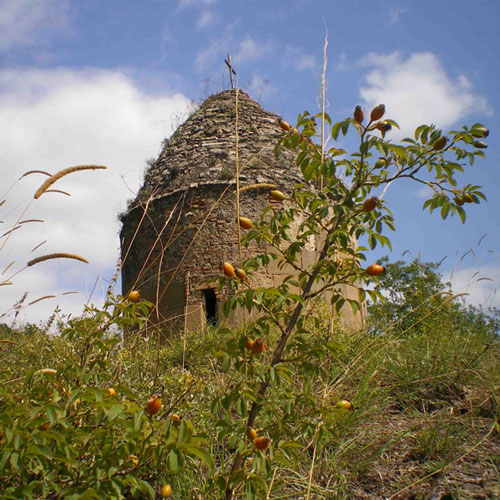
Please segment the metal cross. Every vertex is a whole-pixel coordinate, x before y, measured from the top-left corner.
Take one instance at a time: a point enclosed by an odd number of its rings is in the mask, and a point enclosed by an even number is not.
[[[224,62],[228,66],[230,77],[231,84],[231,88],[234,89],[233,75],[236,75],[236,73],[232,66],[231,61],[230,55],[228,53],[227,58]]]

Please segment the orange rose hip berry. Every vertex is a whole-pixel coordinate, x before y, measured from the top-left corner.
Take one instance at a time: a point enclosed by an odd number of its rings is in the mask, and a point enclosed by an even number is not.
[[[384,104],[380,104],[371,110],[370,119],[372,121],[376,121],[380,119],[384,116],[385,112],[385,106]]]
[[[148,402],[147,402],[145,410],[147,414],[151,416],[159,412],[162,406],[162,404],[160,396],[156,394],[154,394],[154,396],[153,394]]]

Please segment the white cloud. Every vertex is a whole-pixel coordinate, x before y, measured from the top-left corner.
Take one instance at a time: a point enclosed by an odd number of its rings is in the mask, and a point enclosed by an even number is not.
[[[216,0],[180,0],[178,6],[177,10],[181,10],[190,7],[200,7],[212,5],[216,3]]]
[[[252,38],[247,38],[241,42],[239,47],[240,49],[239,53],[241,59],[255,60],[261,57],[261,55],[265,49],[265,46],[257,44]]]
[[[160,39],[162,44],[168,44],[174,42],[175,42],[174,36],[172,35],[171,31],[168,27],[164,26],[162,30],[160,35]]]
[[[315,68],[317,65],[316,59],[314,55],[309,55],[305,54],[300,56],[296,67],[298,70],[302,70],[311,69]]]
[[[342,52],[336,59],[335,65],[335,69],[338,71],[344,71],[350,68],[349,67],[347,56],[345,52]]]
[[[359,61],[359,66],[363,67],[367,67],[371,66],[378,67],[388,70],[400,63],[401,59],[401,56],[399,52],[394,52],[390,54],[384,54],[370,53]]]
[[[498,286],[500,282],[500,267],[496,266],[484,266],[480,267],[469,267],[445,273],[443,277],[445,281],[450,281],[452,284],[452,289],[454,293],[467,293],[468,295],[464,297],[466,303],[486,309],[490,307],[500,307],[500,295],[498,292]]]
[[[219,37],[213,38],[206,48],[200,51],[197,55],[195,62],[195,68],[197,72],[204,72],[213,68],[218,62],[221,68],[224,60],[228,52],[231,54],[233,66],[238,73],[238,68],[241,62],[254,62],[267,56],[273,52],[273,46],[271,41],[265,42],[256,41],[248,36],[239,43],[235,42],[230,32],[232,27]]]
[[[10,261],[17,262],[1,279],[6,278],[33,257],[53,252],[69,252],[81,255],[90,261],[90,265],[62,260],[41,263],[25,270],[13,278],[14,285],[1,287],[0,316],[26,291],[30,291],[29,300],[45,295],[77,289],[81,294],[50,299],[27,309],[25,318],[35,320],[39,311],[50,311],[49,305],[60,303],[63,309],[77,314],[98,276],[109,279],[118,256],[118,213],[125,208],[127,199],[133,197],[141,182],[146,159],[158,153],[162,139],[171,133],[175,116],[189,108],[189,100],[180,94],[147,95],[141,92],[127,76],[118,72],[94,70],[74,71],[60,70],[0,70],[0,163],[2,170],[0,200],[6,198],[6,203],[0,208],[1,234],[13,225],[23,209],[28,208],[22,219],[41,218],[45,223],[27,223],[13,233],[0,253],[0,274]],[[15,182],[27,170],[39,169],[54,173],[66,167],[80,164],[105,164],[109,169],[74,173],[61,179],[52,187],[72,193],[70,197],[55,193],[46,193],[38,200],[32,200],[33,193],[46,177],[40,174],[33,174]],[[31,249],[44,240],[48,241],[36,252],[30,253]],[[94,298],[102,297],[102,281]],[[4,191],[11,185],[15,186],[4,196]]]
[[[400,20],[403,13],[404,14],[407,10],[407,8],[398,6],[394,7],[389,10],[389,20],[391,25],[397,24]]]
[[[217,18],[213,12],[207,9],[204,9],[201,13],[199,17],[196,22],[197,28],[202,29],[202,28],[206,28],[216,23],[217,19]]]
[[[228,33],[219,38],[212,39],[206,48],[198,52],[195,61],[195,69],[199,74],[213,68],[217,61],[220,60],[220,67],[222,68],[224,58],[227,54],[228,48],[232,46],[232,37]]]
[[[0,51],[6,51],[18,46],[28,46],[45,41],[57,33],[63,32],[68,28],[69,12],[68,0],[1,0],[0,5]]]
[[[249,94],[255,97],[255,99],[260,100],[270,95],[274,90],[274,89],[270,81],[258,74],[253,74],[251,79],[246,88]]]
[[[425,185],[420,185],[414,192],[415,196],[422,199],[426,199],[431,197],[433,193],[433,190],[429,187]]]
[[[284,55],[282,61],[283,66],[288,67],[292,67],[298,70],[314,69],[318,67],[317,59],[313,54],[309,54],[305,53],[301,48],[292,44],[286,44],[284,51]]]
[[[370,54],[360,62],[361,66],[371,68],[360,90],[360,94],[367,110],[380,103],[385,103],[387,110],[387,116],[397,121],[401,127],[401,135],[406,136],[411,135],[416,127],[424,123],[434,123],[439,127],[446,128],[455,124],[471,113],[488,113],[487,102],[483,97],[474,93],[470,83],[464,75],[460,75],[455,81],[447,75],[438,57],[431,53],[415,53],[405,60],[396,52],[388,55]]]
[[[269,55],[273,50],[271,41],[265,42],[257,42],[251,38],[247,36],[239,45],[239,60],[244,61],[255,61]]]

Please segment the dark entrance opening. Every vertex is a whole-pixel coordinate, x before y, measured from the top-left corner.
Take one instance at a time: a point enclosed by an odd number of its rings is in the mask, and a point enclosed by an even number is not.
[[[207,324],[211,324],[212,326],[216,326],[217,322],[217,300],[214,288],[213,288],[203,290],[203,295],[205,307],[206,320]]]

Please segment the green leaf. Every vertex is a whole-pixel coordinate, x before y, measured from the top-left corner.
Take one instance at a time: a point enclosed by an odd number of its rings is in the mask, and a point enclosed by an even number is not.
[[[13,445],[15,450],[19,450],[22,446],[23,447],[26,442],[25,438],[20,434],[16,434],[14,438]]]
[[[372,250],[376,247],[377,241],[374,234],[372,232],[370,235],[369,233],[368,239],[369,245]]]
[[[419,140],[418,139],[422,133],[428,126],[426,125],[421,125],[416,129],[414,134],[415,140]]]
[[[243,398],[238,398],[236,401],[236,409],[239,415],[241,416],[245,416],[246,414],[246,409],[247,411],[245,400],[244,402]]]
[[[341,125],[342,127],[342,122],[338,122],[332,126],[331,133],[331,135],[334,140],[337,140],[340,130]]]
[[[382,120],[386,123],[387,123],[398,129],[400,129],[400,128],[397,122],[391,119],[386,119]]]
[[[47,415],[49,418],[51,426],[52,425],[53,425],[57,422],[57,418],[56,413],[54,407],[50,406],[47,406],[46,411],[47,409]]]
[[[446,219],[449,213],[451,205],[450,203],[445,203],[442,207],[441,211],[441,215],[442,219]]]
[[[405,159],[409,156],[408,155],[406,148],[402,146],[396,145],[391,144],[390,146],[389,144],[389,149],[394,153],[398,155],[401,158]]]
[[[41,446],[29,445],[26,450],[26,455],[32,455],[41,456],[47,459],[47,460],[51,460],[53,459],[53,455],[49,449],[45,446]]]
[[[457,213],[458,213],[462,223],[465,223],[466,219],[466,214],[465,210],[461,207],[456,207]]]
[[[142,418],[144,414],[144,410],[142,409],[137,411],[136,411],[134,415],[134,427],[133,425],[134,432],[138,432],[141,428],[141,426]]]
[[[108,418],[110,422],[114,420],[119,414],[123,412],[125,408],[124,406],[120,404],[115,404],[117,405],[112,406],[109,411],[108,414]]]
[[[280,376],[285,379],[289,382],[292,383],[293,377],[293,373],[290,369],[290,368],[281,363],[274,366],[276,373]]]
[[[20,454],[16,452],[14,452],[10,455],[10,459],[9,461],[13,469],[19,469],[19,462]]]
[[[11,428],[9,427],[4,427],[5,438],[6,438],[7,443],[10,443],[13,437],[13,432]]]
[[[242,396],[243,396],[251,400],[256,403],[258,402],[257,396],[253,390],[248,389],[243,391],[242,392]]]
[[[278,142],[274,147],[274,154],[276,159],[280,158],[279,157],[280,147],[280,143]]]
[[[269,369],[269,373],[270,379],[272,383],[275,383],[277,378],[276,373],[276,372],[273,366],[272,365]]]
[[[3,470],[11,454],[11,450],[10,449],[6,449],[2,455],[2,457],[0,460],[0,470]]]
[[[280,448],[304,448],[304,446],[303,444],[296,441],[291,441],[281,440],[280,442],[279,440],[277,447]]]
[[[341,129],[344,136],[347,134],[349,126],[351,122],[351,119],[348,119],[344,121],[341,126]]]
[[[290,142],[292,149],[296,149],[298,146],[301,138],[300,134],[293,134],[290,139]]]
[[[123,497],[122,492],[121,486],[120,485],[117,481],[113,480],[111,480],[110,483],[116,493],[117,493],[119,499]]]
[[[170,451],[169,456],[169,468],[171,472],[175,474],[181,471],[183,464],[183,459],[182,454],[180,450],[176,448],[174,448]]]
[[[252,289],[251,289],[246,292],[245,300],[245,304],[248,311],[250,312],[253,306],[253,300],[255,293],[256,292]]]
[[[345,303],[345,299],[342,298],[338,300],[337,301],[335,305],[336,312],[339,313],[342,308],[343,307]]]
[[[139,479],[137,480],[140,491],[147,493],[150,499],[153,500],[155,499],[155,493],[153,489],[149,483],[143,480]]]
[[[179,443],[184,443],[182,442],[186,441],[186,435],[187,429],[185,421],[183,420],[180,425],[177,439]]]
[[[95,499],[100,500],[101,498],[98,494],[96,490],[93,488],[87,488],[84,493],[80,496],[78,496],[79,500],[88,500]]]
[[[261,489],[259,490],[265,491],[267,488],[267,484],[264,479],[260,476],[256,474],[250,474],[248,477],[249,481],[255,485],[256,489]]]
[[[313,162],[309,162],[302,170],[302,171],[305,181],[308,182],[314,175],[316,170],[316,166]]]
[[[359,302],[355,300],[351,299],[347,299],[350,305],[354,315],[355,315],[358,313],[359,307]]]
[[[254,486],[249,480],[245,485],[245,496],[246,500],[255,500],[256,498],[256,493],[254,487]]]
[[[392,252],[392,246],[390,241],[386,236],[379,234],[378,235],[376,234],[375,236],[377,240],[381,243],[382,246],[387,246]]]
[[[215,467],[214,461],[211,455],[205,450],[199,447],[193,446],[184,446],[183,448],[186,454],[199,458],[212,472]]]
[[[222,370],[223,372],[227,372],[229,369],[231,365],[231,359],[228,354],[227,356],[224,356],[222,364]]]

